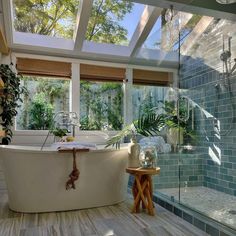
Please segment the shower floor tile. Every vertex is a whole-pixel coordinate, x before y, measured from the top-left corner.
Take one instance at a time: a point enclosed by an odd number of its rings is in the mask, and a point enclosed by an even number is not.
[[[217,191],[216,190],[201,186],[197,187],[193,187],[181,188],[180,198],[180,202],[185,205],[214,219],[217,221],[227,225],[232,228],[236,229],[236,197],[228,194]],[[167,189],[160,189],[159,192],[169,197],[173,196],[176,201],[178,201],[178,188],[171,188]]]

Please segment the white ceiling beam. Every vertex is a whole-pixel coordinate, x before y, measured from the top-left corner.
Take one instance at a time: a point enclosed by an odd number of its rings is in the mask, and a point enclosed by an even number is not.
[[[92,9],[93,1],[94,0],[81,0],[77,17],[76,29],[74,35],[75,44],[74,47],[75,51],[79,52],[82,48],[86,33],[88,24]]]
[[[213,17],[203,16],[200,20],[196,25],[190,34],[181,46],[181,53],[182,55],[186,55],[187,53],[197,41],[202,34],[204,32],[214,19]]]
[[[161,14],[162,9],[150,6],[146,6],[141,17],[138,25],[135,31],[129,44],[130,54],[131,57],[133,57],[138,49],[141,48],[142,45],[145,41],[153,27],[158,18]]]
[[[12,1],[4,1],[4,0],[2,1],[3,15],[4,25],[6,37],[7,43],[10,48],[13,44],[13,33],[14,29],[13,20],[13,10]]]
[[[182,11],[205,16],[210,16],[216,18],[222,18],[234,21],[236,20],[236,11],[235,4],[220,4],[213,0],[204,1],[194,0],[188,1],[190,0],[137,0],[133,0],[131,1],[143,4],[150,5],[162,8],[170,8],[170,5],[173,5],[174,9],[175,10]]]
[[[34,34],[30,33],[20,32],[15,31],[13,34],[14,41],[13,42],[13,47],[21,47],[25,46],[26,48],[31,49],[40,48],[40,52],[42,50],[53,51],[58,50],[67,51],[70,53],[73,51],[74,47],[74,42],[72,39],[68,39],[53,37],[45,35]]]
[[[168,62],[172,62],[174,63],[178,62],[178,52],[174,51],[167,52],[155,49],[153,49],[141,48],[138,52],[136,58],[150,60],[155,60],[157,64],[161,64],[163,61]]]
[[[112,55],[124,57],[129,57],[130,54],[127,46],[118,45],[114,44],[104,43],[98,43],[90,41],[84,41],[83,47],[82,49],[82,53],[86,53],[101,54]]]
[[[180,31],[184,28],[191,19],[193,16],[194,15],[190,13],[186,13],[178,12],[169,23],[166,23],[161,29],[161,49],[167,51],[169,51],[171,47],[173,47],[175,42],[178,41],[179,35],[179,30],[180,28]],[[178,30],[178,26],[175,25],[175,20],[179,21],[180,18],[180,22],[179,29]],[[170,30],[172,36],[170,37]],[[169,39],[168,38],[171,38],[171,40]],[[169,27],[170,24],[170,29]],[[168,34],[168,37],[167,36]]]

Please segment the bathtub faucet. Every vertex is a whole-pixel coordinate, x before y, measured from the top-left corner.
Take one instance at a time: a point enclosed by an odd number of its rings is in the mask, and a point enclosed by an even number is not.
[[[53,122],[57,128],[64,128],[68,130],[70,130],[67,128],[71,127],[72,128],[71,133],[72,131],[72,136],[75,137],[75,128],[76,126],[80,127],[79,120],[78,116],[76,112],[60,111],[56,113],[53,118]],[[50,134],[50,130],[49,130],[47,135],[41,147],[41,151],[42,150]]]
[[[78,116],[76,112],[59,111],[59,112],[55,114],[54,119],[54,121],[57,125],[58,126],[63,128],[64,126],[68,131],[70,126],[71,128],[71,132],[73,137],[75,137],[75,127],[78,126],[78,127],[80,126]]]

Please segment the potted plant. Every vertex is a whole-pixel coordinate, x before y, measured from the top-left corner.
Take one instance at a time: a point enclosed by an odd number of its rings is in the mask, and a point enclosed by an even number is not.
[[[107,143],[106,147],[112,146],[116,146],[116,148],[120,148],[120,144],[124,137],[130,136],[134,138],[138,134],[146,137],[151,136],[158,135],[165,125],[165,121],[166,115],[164,114],[156,114],[152,109],[150,112],[146,114],[142,114],[138,119],[134,121],[129,125],[125,126],[119,133],[107,141]]]
[[[12,129],[14,118],[17,114],[17,108],[21,106],[18,103],[19,101],[22,102],[22,100],[20,96],[22,93],[27,93],[26,87],[20,86],[20,81],[21,77],[16,74],[11,68],[10,66],[5,64],[1,64],[0,67],[0,75],[2,82],[3,80],[4,88],[3,93],[0,97],[0,117],[1,123],[0,123],[2,127],[5,132],[5,136],[2,139],[2,144],[6,145],[10,143],[13,135]]]
[[[178,111],[174,101],[165,101],[162,107],[165,113],[167,118],[165,122],[167,129],[167,142],[172,145],[173,145],[175,151],[178,144],[181,145],[184,143],[189,143],[193,144],[196,142],[197,138],[195,131],[193,130],[192,129],[191,125],[192,121],[192,117],[190,117],[188,113],[191,113],[189,108],[183,103],[179,103],[179,107],[178,105],[179,110]]]
[[[50,131],[56,138],[58,137],[60,141],[65,135],[66,137],[68,130],[66,129],[62,129],[57,127],[53,129]]]
[[[132,136],[133,133],[139,134],[146,137],[151,136],[160,135],[160,133],[165,127],[166,129],[167,137],[167,141],[174,146],[174,151],[178,144],[182,144],[186,141],[189,140],[194,143],[196,140],[196,134],[191,128],[189,124],[192,121],[190,120],[183,121],[178,117],[174,102],[166,102],[162,104],[162,109],[163,111],[160,115],[160,107],[155,107],[150,110],[146,113],[140,116],[137,120],[132,122],[132,124],[126,126],[124,129],[107,141],[106,147],[111,146],[116,146],[116,148],[120,148],[120,143],[123,138],[127,136]],[[179,112],[183,115],[186,112],[184,106],[180,106]]]

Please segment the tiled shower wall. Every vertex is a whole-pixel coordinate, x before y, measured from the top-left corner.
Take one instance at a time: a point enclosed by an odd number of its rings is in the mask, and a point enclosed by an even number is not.
[[[203,185],[232,195],[236,195],[236,70],[233,74],[230,79],[222,79],[221,75],[223,67],[220,58],[223,46],[223,33],[225,36],[225,49],[228,49],[228,38],[232,36],[231,43],[231,67],[236,63],[232,60],[236,57],[236,23],[231,22],[224,20],[215,20],[200,37],[189,52],[183,56],[181,68],[180,85],[181,91],[185,94],[192,100],[191,104],[194,108],[195,128],[199,136],[197,153],[202,154],[203,158]],[[230,95],[230,88],[232,92]]]

